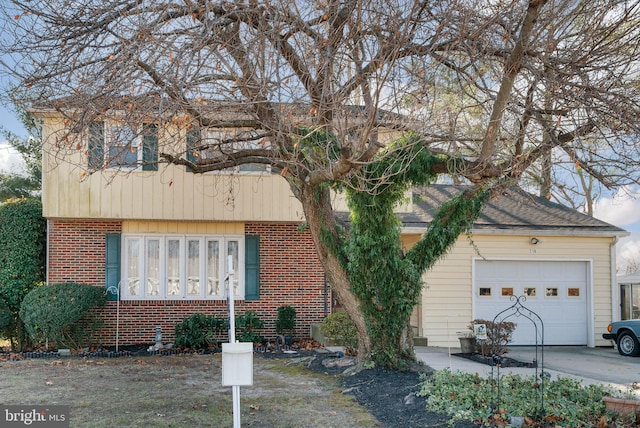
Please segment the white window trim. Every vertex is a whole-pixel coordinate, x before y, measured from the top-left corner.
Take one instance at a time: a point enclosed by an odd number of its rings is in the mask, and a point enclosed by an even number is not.
[[[234,281],[237,285],[236,299],[243,300],[245,295],[245,285],[244,270],[245,262],[244,235],[192,235],[166,234],[122,234],[121,267],[121,279],[122,300],[130,300],[134,301],[149,300],[183,301],[190,300],[223,300],[227,298],[226,279],[228,275],[227,251],[230,242],[238,242],[238,266],[234,266]],[[160,240],[159,286],[158,294],[149,294],[147,287],[140,284],[148,284],[147,269],[147,243],[152,240]],[[168,244],[169,240],[179,240],[180,244],[179,281],[179,294],[170,294],[168,279]],[[207,258],[208,244],[211,240],[220,242],[219,255],[219,272],[217,276],[218,284],[218,294],[211,295],[207,294],[209,275],[207,271]],[[189,294],[189,280],[187,276],[188,262],[188,241],[199,241],[199,280],[200,286],[198,294]],[[128,241],[138,240],[140,252],[137,267],[138,294],[131,294],[130,289],[131,280],[128,276]]]

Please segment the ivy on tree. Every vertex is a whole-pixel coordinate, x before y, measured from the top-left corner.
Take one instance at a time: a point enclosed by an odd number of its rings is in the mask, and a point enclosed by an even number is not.
[[[351,215],[351,227],[341,245],[330,245],[338,252],[351,281],[352,289],[359,301],[371,341],[370,359],[378,366],[402,368],[406,362],[415,359],[408,336],[409,318],[419,298],[422,287],[422,275],[443,255],[448,251],[462,233],[468,232],[479,215],[489,196],[489,191],[477,189],[460,194],[442,206],[418,243],[405,254],[400,240],[401,222],[393,210],[405,198],[405,192],[413,186],[427,186],[436,179],[437,175],[430,172],[432,163],[439,161],[438,157],[422,147],[419,135],[407,134],[388,147],[381,155],[381,160],[366,166],[363,179],[345,188]]]

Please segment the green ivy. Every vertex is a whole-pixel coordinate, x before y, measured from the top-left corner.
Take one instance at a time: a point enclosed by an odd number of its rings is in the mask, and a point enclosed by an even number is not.
[[[41,286],[30,291],[23,300],[20,311],[20,317],[24,323],[26,329],[33,340],[40,341],[47,339],[55,341],[59,347],[65,347],[76,349],[83,347],[90,338],[91,331],[97,329],[99,320],[95,314],[90,313],[90,309],[103,306],[106,301],[105,288],[71,282],[67,282],[50,286]]]
[[[448,415],[450,425],[463,420],[476,422],[490,427],[493,417],[508,422],[512,416],[524,416],[544,427],[549,421],[553,421],[552,425],[562,427],[599,426],[598,421],[605,412],[603,397],[609,393],[602,385],[582,385],[579,381],[569,378],[562,378],[546,381],[544,387],[544,415],[541,414],[540,385],[534,376],[507,375],[500,377],[500,397],[499,408],[505,411],[497,416],[491,414],[493,400],[497,400],[497,388],[494,380],[483,378],[476,374],[457,372],[453,373],[446,369],[424,378],[418,395],[427,397],[427,410]]]
[[[346,266],[353,291],[358,298],[367,326],[372,345],[371,358],[376,365],[402,369],[406,361],[414,359],[411,350],[402,344],[412,311],[418,301],[422,287],[422,274],[450,249],[461,233],[468,231],[479,214],[486,200],[487,192],[481,191],[471,195],[459,195],[442,206],[427,230],[425,235],[405,256],[401,244],[401,222],[393,210],[404,199],[406,190],[415,185],[429,185],[436,177],[432,172],[432,165],[440,159],[421,146],[417,135],[409,134],[390,145],[381,155],[380,160],[369,165],[364,169],[362,178],[346,189],[352,224],[342,254],[348,255]]]
[[[0,272],[0,299],[4,301],[4,306],[12,315],[12,322],[3,329],[2,334],[11,339],[13,349],[20,349],[26,346],[28,338],[24,333],[24,327],[19,316],[20,308],[22,301],[29,291],[42,284],[45,278],[46,242],[46,223],[42,215],[42,206],[40,201],[36,199],[20,199],[7,202],[0,206]]]

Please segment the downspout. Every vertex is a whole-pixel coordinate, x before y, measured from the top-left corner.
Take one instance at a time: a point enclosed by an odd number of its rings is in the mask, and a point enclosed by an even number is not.
[[[619,288],[617,283],[616,266],[617,261],[615,247],[619,240],[619,236],[615,236],[613,240],[610,245],[610,259],[611,267],[610,265],[611,275],[611,320],[608,322],[620,320],[620,315],[619,311],[620,307],[619,296]]]
[[[49,285],[49,263],[50,229],[50,219],[46,219],[46,234],[45,257],[45,285]]]

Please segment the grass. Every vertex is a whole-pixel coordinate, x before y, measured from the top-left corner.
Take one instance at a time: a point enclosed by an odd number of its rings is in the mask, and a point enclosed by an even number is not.
[[[71,358],[50,360],[40,359],[0,362],[0,388],[3,392],[3,404],[57,404],[70,405],[70,427],[152,426],[156,427],[233,426],[232,398],[231,387],[221,386],[221,355],[209,355],[186,355],[98,359]],[[316,374],[304,369],[300,361],[254,359],[254,385],[241,387],[241,412],[242,426],[259,427],[330,427],[334,426],[369,427],[378,426],[378,422],[348,395],[342,394],[337,379]]]

